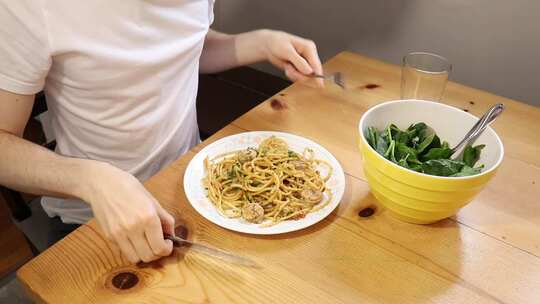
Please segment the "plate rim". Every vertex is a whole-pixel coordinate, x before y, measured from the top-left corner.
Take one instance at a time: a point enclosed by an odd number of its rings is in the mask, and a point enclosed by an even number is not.
[[[287,132],[273,131],[246,131],[223,137],[207,145],[195,154],[186,167],[183,178],[184,193],[189,203],[198,214],[213,224],[228,230],[247,234],[258,235],[277,235],[301,230],[314,225],[326,218],[339,206],[343,198],[345,191],[346,184],[345,173],[341,164],[337,158],[329,151],[324,146],[313,140],[308,138]],[[222,222],[217,222],[212,218],[201,211],[199,206],[194,203],[195,199],[191,193],[188,193],[189,185],[187,185],[188,175],[192,174],[193,170],[197,165],[195,162],[204,153],[208,154],[206,151],[231,139],[237,137],[251,135],[255,135],[270,136],[274,135],[278,137],[281,136],[297,138],[301,140],[310,142],[315,144],[331,157],[338,167],[333,169],[333,174],[339,174],[338,178],[343,181],[343,186],[338,188],[338,192],[332,195],[337,199],[334,206],[328,209],[318,217],[315,217],[313,222],[306,222],[297,226],[291,227],[288,229],[269,231],[264,231],[265,228],[252,230],[248,228],[244,229],[242,226],[234,227]],[[251,226],[253,227],[260,228],[259,226]]]

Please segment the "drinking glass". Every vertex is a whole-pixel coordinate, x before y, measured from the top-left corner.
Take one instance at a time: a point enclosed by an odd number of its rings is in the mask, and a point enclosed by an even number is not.
[[[434,101],[440,101],[444,91],[452,66],[447,59],[442,56],[436,54],[424,52],[412,52],[403,57],[401,87],[401,99],[416,99]]]

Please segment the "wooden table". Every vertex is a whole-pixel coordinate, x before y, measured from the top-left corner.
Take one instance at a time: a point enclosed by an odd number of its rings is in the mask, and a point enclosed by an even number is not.
[[[17,274],[34,299],[45,302],[65,303],[540,303],[540,109],[455,83],[449,83],[443,101],[479,116],[493,103],[502,102],[508,109],[493,126],[505,143],[506,157],[497,175],[480,195],[453,218],[428,226],[408,224],[395,219],[376,204],[365,180],[357,147],[357,124],[362,113],[375,104],[399,97],[400,67],[346,52],[340,54],[325,64],[325,72],[343,71],[350,89],[346,91],[332,85],[322,89],[314,89],[305,84],[294,84],[244,115],[147,181],[144,186],[188,229],[190,238],[251,257],[263,265],[264,269],[249,269],[220,262],[195,253],[178,254],[144,266],[129,265],[115,246],[105,240],[94,219],[25,265]],[[228,231],[208,222],[194,211],[186,200],[182,186],[185,167],[197,151],[210,142],[228,135],[251,130],[273,130],[294,133],[319,142],[336,156],[346,171],[346,191],[339,208],[325,220],[305,230],[277,236],[252,236]],[[113,276],[123,272],[136,274],[122,278],[125,289],[116,289],[111,282]],[[370,218],[359,217],[359,211],[373,205],[378,209]],[[235,102],[224,98],[221,102]]]

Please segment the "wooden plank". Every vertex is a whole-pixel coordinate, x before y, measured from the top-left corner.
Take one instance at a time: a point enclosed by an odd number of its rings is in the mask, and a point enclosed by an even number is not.
[[[454,220],[449,219],[429,226],[407,224],[393,218],[377,205],[362,175],[360,157],[356,148],[356,124],[362,112],[378,102],[396,97],[398,76],[395,67],[345,52],[325,65],[327,72],[338,68],[347,73],[349,83],[358,88],[344,93],[334,86],[323,90],[314,90],[304,85],[294,85],[253,110],[203,143],[246,130],[282,130],[311,138],[328,148],[342,163],[347,173],[346,191],[340,207],[325,220],[305,230],[278,236],[254,236],[231,232],[212,224],[196,213],[186,200],[182,185],[184,171],[189,161],[202,146],[197,147],[147,181],[144,186],[175,216],[179,224],[188,228],[190,238],[251,257],[263,265],[264,269],[249,269],[227,264],[190,252],[173,256],[147,265],[129,265],[114,245],[105,240],[94,220],[82,227],[23,267],[17,275],[35,298],[44,302],[103,303],[149,303],[162,302],[197,303],[537,303],[540,296],[540,259],[537,254],[538,210],[533,202],[539,190],[530,180],[538,178],[538,157],[529,137],[507,129],[505,124],[495,125],[507,144],[510,139],[514,147],[507,147],[508,155],[498,175],[483,193]],[[536,131],[535,119],[539,114],[535,108],[504,100],[509,108],[504,116],[511,123],[524,123],[532,131]],[[138,276],[140,282],[132,288],[119,291],[110,285],[111,278],[119,272],[129,272]],[[360,218],[358,212],[368,206],[373,206],[378,210],[372,217]],[[489,94],[465,88],[464,96],[476,96],[481,100]],[[476,107],[489,103],[475,100]],[[470,111],[477,114],[483,110],[473,107]],[[448,98],[454,95],[451,83]],[[519,117],[521,111],[529,114]]]
[[[357,216],[359,209],[377,204],[364,181],[347,175],[347,190],[341,206],[326,220],[305,230],[280,236],[252,236],[231,232],[216,226],[199,216],[186,201],[181,185],[185,167],[195,153],[191,152],[148,181],[146,185],[153,195],[189,229],[194,239],[254,258],[263,265],[263,269],[248,269],[219,262],[194,253],[180,254],[143,266],[131,266],[120,256],[119,251],[100,234],[95,221],[82,227],[25,266],[19,273],[19,277],[35,295],[48,302],[99,303],[147,303],[163,301],[186,303],[367,303],[459,303],[533,303],[539,294],[537,288],[540,283],[540,259],[453,221],[447,220],[430,227],[403,223],[380,211],[367,220]],[[110,287],[110,278],[123,270],[139,275],[140,286],[123,292]],[[215,138],[243,131],[237,128],[226,128]]]
[[[364,179],[360,154],[357,148],[358,136],[357,124],[361,116],[368,108],[381,102],[398,98],[400,76],[399,67],[349,53],[342,53],[324,66],[328,72],[342,71],[350,89],[345,91],[330,84],[323,90],[317,90],[306,84],[296,84],[277,94],[251,111],[237,119],[232,124],[246,130],[272,130],[289,132],[315,140],[328,149],[334,154],[349,174]],[[536,138],[540,132],[540,109],[450,82],[444,98],[445,103],[468,110],[475,115],[480,115],[492,104],[500,102],[506,105],[505,113],[494,124],[494,128],[500,135],[505,145],[505,159],[497,175],[487,188],[469,205],[460,211],[457,217],[461,223],[534,254],[540,257],[540,239],[530,235],[540,235],[540,205],[537,200],[540,195],[540,146]]]

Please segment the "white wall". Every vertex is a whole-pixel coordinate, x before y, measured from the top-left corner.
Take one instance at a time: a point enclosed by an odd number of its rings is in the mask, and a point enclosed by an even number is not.
[[[447,57],[454,65],[452,80],[508,97],[540,106],[540,1],[536,0],[329,0],[300,1],[236,0],[217,0],[215,12],[216,16],[215,29],[233,33],[259,28],[271,28],[284,30],[311,38],[317,42],[321,57],[324,61],[342,50],[350,50],[397,64],[403,55],[411,51],[431,51]],[[258,67],[268,70],[267,66]]]

